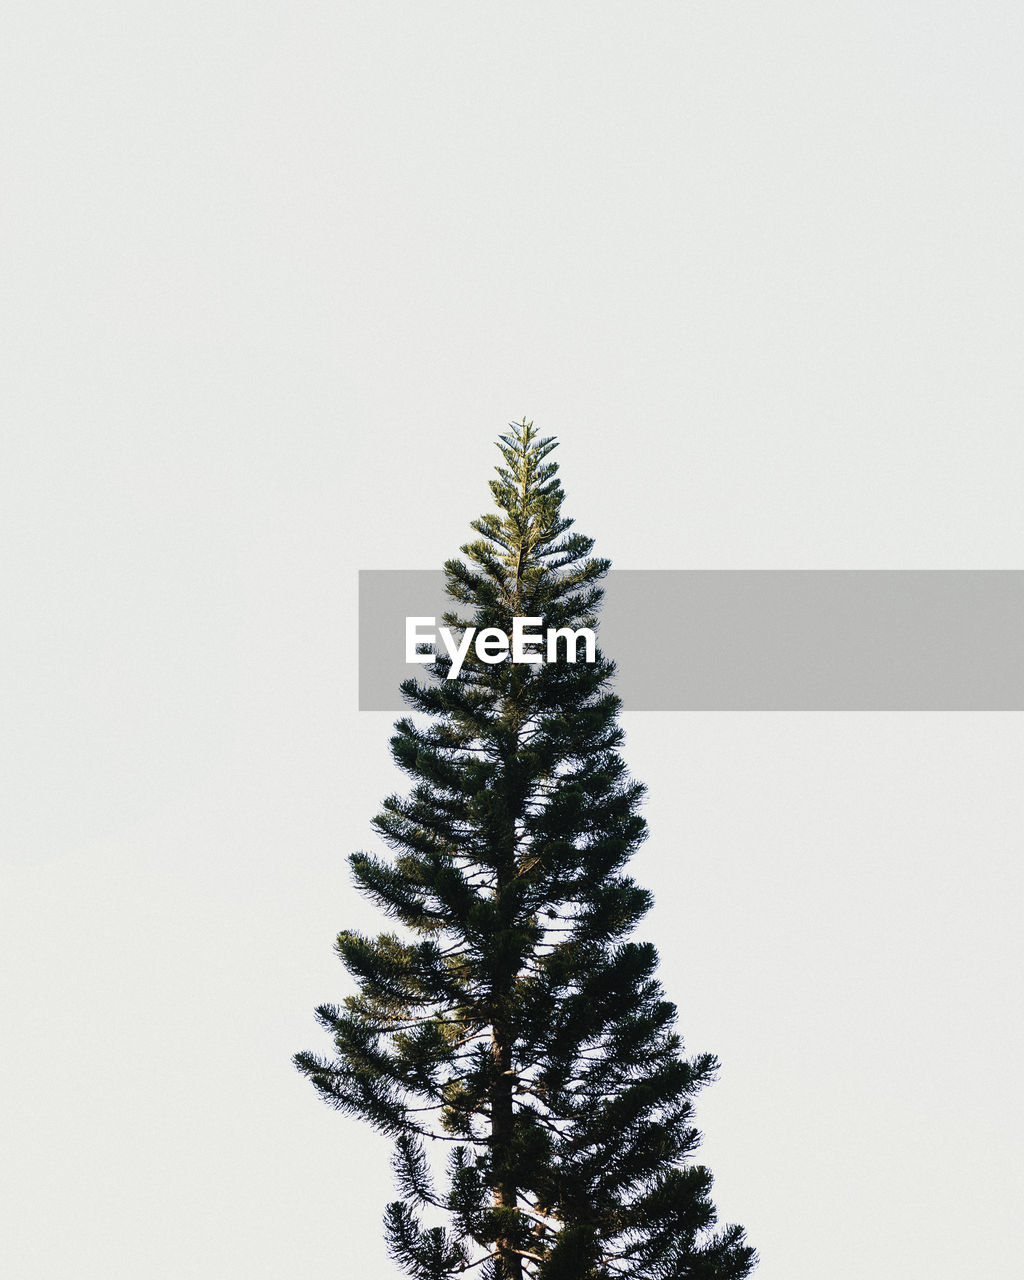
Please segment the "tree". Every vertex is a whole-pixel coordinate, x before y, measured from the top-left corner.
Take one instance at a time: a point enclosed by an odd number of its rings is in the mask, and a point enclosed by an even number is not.
[[[388,1253],[413,1280],[445,1280],[471,1270],[486,1280],[738,1280],[752,1271],[756,1257],[737,1225],[716,1230],[710,1173],[690,1160],[701,1137],[693,1125],[692,1098],[719,1067],[712,1054],[684,1057],[674,1013],[656,977],[657,952],[631,936],[652,900],[623,870],[646,835],[641,785],[630,778],[620,754],[619,701],[609,687],[615,666],[600,652],[588,663],[581,638],[573,655],[564,639],[553,663],[484,662],[471,648],[456,679],[445,654],[435,661],[436,682],[405,681],[401,690],[415,715],[398,720],[390,745],[395,762],[414,782],[409,795],[388,797],[373,825],[394,857],[357,853],[349,859],[358,887],[402,929],[371,938],[349,930],[338,935],[337,948],[358,992],[316,1014],[334,1040],[332,1058],[300,1052],[294,1061],[331,1106],[367,1120],[395,1141],[394,1165],[402,1198],[386,1207]],[[541,618],[543,628],[594,628],[609,561],[592,557],[593,540],[572,531],[548,440],[524,420],[499,439],[503,464],[490,484],[498,510],[472,523],[479,537],[445,566],[448,595],[470,615],[445,614],[446,626],[511,629],[513,617]],[[447,1150],[446,1171],[433,1153]]]

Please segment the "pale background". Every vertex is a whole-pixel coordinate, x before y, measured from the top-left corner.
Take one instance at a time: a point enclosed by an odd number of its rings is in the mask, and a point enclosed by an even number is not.
[[[378,1224],[391,1185],[384,1140],[322,1106],[288,1061],[295,1049],[325,1047],[310,1011],[348,989],[330,946],[340,927],[376,928],[377,918],[350,889],[343,855],[371,843],[369,820],[400,779],[386,755],[390,716],[355,712],[356,570],[437,567],[487,505],[494,436],[523,413],[558,436],[569,510],[620,568],[1022,568],[1024,20],[1013,3],[343,3],[7,3],[0,46],[2,321],[2,817],[2,1273],[22,1280],[288,1280],[303,1274],[390,1278]],[[650,788],[651,839],[634,866],[658,900],[647,926],[690,1048],[719,1052],[725,1070],[698,1110],[723,1218],[744,1223],[763,1256],[759,1280],[1002,1280],[1019,1267],[1022,716],[999,714],[640,714],[627,717],[627,759]]]

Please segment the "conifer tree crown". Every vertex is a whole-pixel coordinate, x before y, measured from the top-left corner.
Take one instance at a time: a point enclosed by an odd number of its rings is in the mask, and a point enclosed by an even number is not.
[[[333,1057],[299,1053],[294,1061],[330,1105],[369,1122],[395,1142],[394,1166],[402,1198],[387,1206],[384,1229],[391,1258],[414,1280],[446,1280],[466,1273],[496,1280],[743,1280],[756,1258],[736,1225],[717,1230],[709,1171],[691,1161],[700,1136],[693,1124],[692,1097],[718,1069],[712,1054],[684,1057],[674,1014],[656,977],[656,949],[631,937],[652,899],[623,869],[647,834],[640,808],[644,787],[630,778],[620,754],[619,702],[609,685],[615,667],[599,650],[594,663],[487,664],[470,653],[457,679],[402,684],[412,715],[398,719],[390,745],[395,762],[413,781],[409,794],[388,796],[373,826],[393,856],[356,852],[349,860],[358,887],[396,926],[374,938],[345,930],[336,948],[357,989],[339,1005],[321,1005],[316,1018],[333,1037]],[[503,461],[490,485],[497,510],[471,523],[478,537],[445,565],[448,595],[469,617],[446,613],[446,625],[510,628],[513,616],[538,616],[546,627],[595,627],[609,561],[591,556],[593,540],[572,531],[552,453],[556,444],[523,419],[498,440]],[[448,1152],[442,1177],[430,1152],[440,1147]],[[439,655],[434,669],[446,676],[451,659]]]

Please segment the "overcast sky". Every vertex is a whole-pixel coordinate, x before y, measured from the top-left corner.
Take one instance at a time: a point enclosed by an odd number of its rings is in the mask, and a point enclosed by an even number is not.
[[[0,360],[0,969],[4,973],[0,1270],[20,1280],[276,1280],[309,1274],[388,1280],[379,1221],[391,1188],[386,1142],[323,1106],[289,1063],[297,1048],[326,1049],[311,1009],[349,990],[331,944],[343,926],[373,931],[381,921],[349,887],[345,854],[374,844],[368,822],[402,781],[387,757],[390,716],[356,711],[356,571],[438,567],[488,504],[496,434],[524,414],[558,438],[567,510],[619,568],[1022,568],[1024,18],[1010,3],[521,3],[7,2],[1,37]],[[628,763],[649,788],[650,838],[633,869],[658,902],[647,923],[689,1049],[717,1051],[725,1067],[697,1110],[723,1220],[743,1222],[763,1257],[759,1280],[1003,1280],[1020,1265],[1021,714],[637,713],[626,716]]]

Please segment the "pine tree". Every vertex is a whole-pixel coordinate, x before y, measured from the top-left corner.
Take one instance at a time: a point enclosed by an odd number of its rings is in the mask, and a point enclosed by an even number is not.
[[[299,1053],[294,1061],[330,1105],[369,1121],[395,1142],[394,1165],[402,1198],[386,1207],[385,1232],[390,1257],[414,1280],[447,1280],[468,1271],[489,1280],[738,1280],[752,1271],[756,1257],[738,1226],[716,1229],[709,1170],[691,1161],[700,1136],[693,1124],[692,1097],[718,1069],[713,1055],[683,1056],[674,1013],[656,977],[656,948],[630,937],[652,900],[623,870],[646,834],[641,785],[630,778],[620,754],[619,702],[608,686],[615,666],[601,654],[587,663],[580,640],[580,661],[569,661],[564,642],[552,663],[482,662],[471,647],[458,678],[402,684],[414,716],[399,719],[390,745],[396,764],[414,780],[409,795],[388,797],[373,825],[394,856],[351,855],[357,886],[401,929],[370,938],[349,930],[338,935],[337,950],[358,989],[339,1006],[320,1006],[316,1018],[334,1039],[333,1057]],[[499,439],[503,464],[490,484],[498,510],[472,523],[478,538],[445,566],[448,595],[468,616],[444,615],[447,626],[511,629],[513,616],[541,618],[541,627],[595,627],[608,560],[591,557],[593,541],[571,530],[548,440],[524,420]],[[434,672],[445,678],[451,660],[438,655]]]

